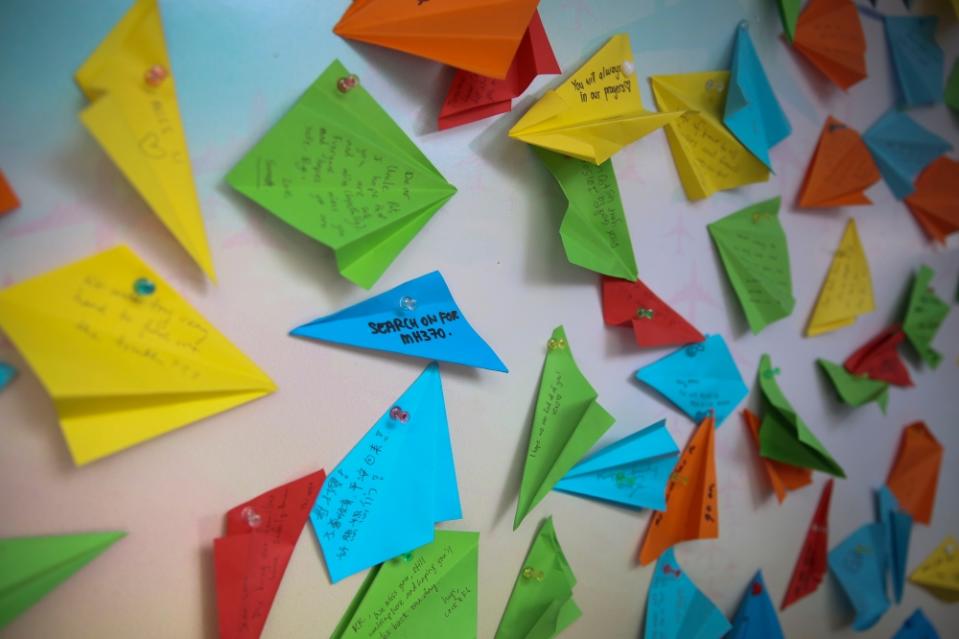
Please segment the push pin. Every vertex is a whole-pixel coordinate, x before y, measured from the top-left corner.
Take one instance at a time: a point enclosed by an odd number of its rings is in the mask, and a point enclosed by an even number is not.
[[[522,572],[523,578],[529,580],[534,579],[538,582],[543,582],[545,575],[543,571],[537,570],[532,567],[526,566]]]
[[[240,514],[243,517],[250,528],[258,528],[262,522],[262,517],[252,507],[248,506],[242,509]]]
[[[337,82],[337,88],[340,92],[345,94],[354,88],[358,83],[358,77],[354,74],[350,74],[340,78]]]
[[[402,556],[405,562],[408,562],[412,561],[413,556],[413,552],[408,552],[402,555]]]
[[[400,406],[393,406],[391,409],[389,414],[391,419],[398,422],[406,424],[409,420],[409,413],[401,408]]]
[[[548,350],[552,351],[559,349],[564,349],[567,344],[565,339],[557,339],[551,338],[548,342]]]
[[[632,75],[635,71],[635,67],[632,61],[626,59],[622,64],[622,72],[627,75]]]
[[[756,224],[760,222],[765,216],[765,214],[757,212],[753,214],[752,219],[753,223]]]
[[[133,284],[133,292],[139,297],[144,297],[152,295],[156,289],[156,284],[148,278],[142,277],[136,280]]]
[[[411,312],[415,310],[417,302],[415,298],[408,296],[403,296],[400,301],[400,306],[404,311]]]
[[[952,557],[955,553],[956,549],[954,545],[953,544],[949,544],[944,547],[944,549],[945,553],[950,557]]]
[[[752,585],[752,594],[753,596],[757,596],[761,594],[763,590],[763,589],[759,582],[754,582]]]
[[[637,318],[643,318],[652,319],[654,315],[654,310],[647,308],[638,308],[636,312]]]
[[[781,371],[778,367],[776,368],[769,369],[763,372],[763,377],[767,379],[771,379],[774,377],[779,375]]]
[[[748,29],[749,25],[749,23],[747,20],[743,19],[738,24],[738,28],[743,29]]]
[[[148,68],[144,77],[146,83],[153,87],[157,87],[165,81],[169,74],[166,68],[159,64],[155,64]]]
[[[663,568],[663,572],[668,575],[673,574],[678,578],[682,573],[678,568],[674,568],[668,564],[664,564]]]
[[[695,357],[698,352],[702,352],[706,349],[702,344],[692,344],[686,347],[685,352],[688,357]]]

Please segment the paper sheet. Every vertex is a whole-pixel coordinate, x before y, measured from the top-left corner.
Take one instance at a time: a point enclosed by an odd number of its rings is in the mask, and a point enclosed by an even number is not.
[[[924,363],[935,369],[942,360],[942,355],[932,347],[932,343],[951,308],[944,300],[937,296],[931,285],[935,272],[928,265],[922,265],[914,277],[902,325],[902,329],[908,341],[916,351]]]
[[[777,499],[780,504],[785,500],[786,494],[800,489],[812,483],[812,473],[810,469],[794,466],[759,456],[761,419],[745,408],[742,413],[746,425],[750,432],[756,448],[757,455],[763,465]]]
[[[4,173],[0,169],[0,216],[10,213],[20,207],[20,201],[12,186],[7,179]]]
[[[886,484],[895,496],[900,507],[911,515],[915,521],[928,525],[931,523],[944,449],[924,422],[919,421],[904,427],[895,458],[886,480]]]
[[[672,549],[668,549],[660,556],[653,573],[647,596],[644,638],[649,639],[722,639],[731,629],[730,623],[716,605],[704,595],[677,562]]]
[[[782,630],[774,605],[771,600],[763,578],[762,571],[758,570],[743,595],[738,608],[732,620],[732,629],[726,639],[785,639]]]
[[[940,544],[913,572],[909,577],[909,581],[925,589],[942,602],[952,603],[959,601],[959,543],[952,535],[947,535]]]
[[[829,567],[855,611],[855,617],[852,626],[855,631],[864,631],[876,624],[889,607],[890,603],[886,595],[883,561],[885,542],[884,530],[881,524],[866,524],[859,528],[829,552]]]
[[[944,156],[940,156],[926,167],[920,174],[915,184],[915,190],[904,199],[913,216],[930,239],[941,244],[945,243],[948,236],[959,230],[959,162]]]
[[[791,576],[780,609],[782,610],[817,590],[827,570],[828,538],[828,520],[833,484],[833,480],[829,479],[824,485]]]
[[[641,347],[647,348],[683,345],[705,341],[705,337],[673,308],[667,304],[640,280],[630,281],[605,276],[602,280],[602,303],[604,323],[611,326],[627,326],[632,328],[636,342]]]
[[[899,346],[905,339],[905,335],[898,325],[893,325],[883,330],[850,355],[844,362],[844,367],[851,375],[864,376],[869,379],[902,387],[908,387],[913,385],[909,372],[901,358],[898,350]]]
[[[797,208],[830,208],[873,204],[863,191],[881,179],[881,174],[868,148],[858,132],[830,115],[824,125],[803,181],[797,200]]]
[[[858,235],[855,219],[850,218],[847,224],[839,245],[834,255],[806,330],[806,336],[813,336],[836,330],[853,324],[858,316],[870,313],[875,310],[872,282],[868,262]]]
[[[849,406],[858,407],[875,401],[884,415],[888,406],[889,396],[888,392],[889,384],[884,381],[872,379],[865,375],[857,375],[847,371],[844,366],[819,358],[817,362],[827,375],[841,401]]]
[[[815,67],[837,86],[846,90],[867,77],[866,62],[866,42],[856,5],[850,0],[810,0],[799,17],[792,45]]]
[[[865,132],[863,139],[870,151],[885,181],[897,199],[903,199],[914,191],[914,181],[921,171],[936,158],[952,148],[950,143],[917,123],[906,114],[895,110],[890,110],[883,115]]]

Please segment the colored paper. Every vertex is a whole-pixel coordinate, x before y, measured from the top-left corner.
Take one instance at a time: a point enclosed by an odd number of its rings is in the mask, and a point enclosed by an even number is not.
[[[223,639],[256,639],[260,636],[285,571],[325,476],[324,470],[321,470],[266,492],[229,510],[225,518],[225,535],[214,540],[213,549],[219,636]]]
[[[736,31],[728,89],[723,115],[723,123],[742,145],[768,168],[772,169],[768,150],[790,135],[791,127],[774,93],[749,35],[747,22],[742,21]]]
[[[554,486],[555,490],[637,509],[646,508],[662,511],[666,508],[665,492],[667,483],[680,451],[666,428],[665,419],[655,423],[602,448],[576,465]]]
[[[769,595],[760,569],[755,575],[744,593],[732,622],[732,629],[726,639],[783,639],[784,637],[774,606]]]
[[[943,356],[930,345],[950,310],[949,304],[937,296],[931,285],[935,272],[928,265],[922,265],[914,278],[902,325],[902,329],[908,341],[927,365],[936,368],[941,361]]]
[[[660,557],[654,570],[647,597],[644,637],[648,639],[721,639],[732,629],[730,623],[716,605],[703,594],[676,561],[673,550],[668,548]]]
[[[17,371],[15,367],[5,362],[0,362],[0,390],[2,390],[8,386],[13,380],[16,377]]]
[[[892,639],[939,639],[939,635],[928,619],[924,614],[921,608],[917,608],[911,616],[905,620],[903,624]]]
[[[509,130],[509,136],[523,142],[596,164],[602,164],[622,148],[656,130],[677,117],[680,113],[650,113],[643,108],[628,35],[620,34],[614,36],[591,58],[558,87],[549,91]]]
[[[795,300],[792,294],[792,284],[788,246],[785,234],[778,217],[781,198],[776,197],[750,206],[707,225],[708,231],[719,253],[725,272],[739,300],[752,332],[757,335],[766,325],[790,315],[795,306]]]
[[[716,481],[715,456],[715,424],[712,416],[707,416],[692,434],[670,477],[666,490],[666,510],[654,513],[651,517],[638,556],[639,564],[645,565],[656,559],[665,551],[679,542],[698,539],[713,539],[719,537],[718,488]]]
[[[811,483],[812,470],[768,459],[759,457],[762,462],[775,494],[779,503],[783,502],[788,492],[796,491]],[[746,425],[750,432],[758,454],[759,450],[761,421],[758,416],[745,408],[742,413]]]
[[[357,80],[338,60],[334,60],[288,111],[231,170],[226,179],[231,186],[301,232],[334,250],[337,266],[342,276],[361,287],[370,288],[456,190],[442,175]],[[360,0],[351,6],[371,4]]]
[[[126,532],[101,532],[63,535],[10,538],[0,539],[0,629],[8,625],[11,621],[81,569],[124,536]]]
[[[333,32],[346,39],[369,43],[432,60],[460,69],[495,78],[505,78],[539,0],[507,0],[493,3],[482,0],[461,0],[452,5],[426,0],[398,4],[393,0],[355,0],[334,27]]]
[[[705,341],[705,337],[683,317],[660,298],[640,280],[629,281],[605,276],[602,280],[602,303],[604,323],[611,326],[627,326],[632,328],[636,342],[641,347],[649,348],[671,346],[677,346]]]
[[[0,325],[28,361],[53,400],[69,450],[76,465],[82,465],[271,393],[277,388],[269,378],[128,248],[120,246],[33,278],[0,291]],[[137,294],[137,287],[144,283],[153,286],[153,293]]]
[[[433,541],[435,524],[462,517],[440,374],[437,363],[432,363],[381,417],[327,477],[312,508],[310,519],[324,556],[331,582],[335,583],[346,577],[393,558]]]
[[[868,262],[859,238],[855,221],[850,217],[821,289],[806,331],[806,336],[813,336],[836,330],[853,324],[858,316],[869,313],[875,310],[873,291]]]
[[[434,541],[411,552],[407,555],[390,560],[372,568],[333,633],[330,639],[378,639],[385,636],[406,637],[440,637],[451,639],[475,639],[477,635],[478,559],[479,533],[437,530]]]
[[[769,169],[742,144],[723,122],[724,110],[731,99],[734,108],[742,100],[738,95],[728,98],[731,80],[729,71],[712,71],[672,75],[652,76],[650,80],[654,97],[660,111],[682,113],[679,117],[666,123],[665,130],[672,154],[686,197],[692,201],[703,199],[718,191],[727,190],[754,183],[768,181]],[[737,84],[736,95],[741,89]]]
[[[535,407],[513,528],[517,528],[525,517],[582,458],[585,454],[612,425],[615,420],[597,401],[598,395],[577,366],[563,327],[555,328],[549,341]]]
[[[959,162],[942,155],[928,165],[920,174],[916,182],[914,191],[904,199],[910,211],[923,230],[932,240],[944,245],[947,237],[959,230]]]
[[[845,90],[867,77],[865,52],[866,42],[856,5],[850,0],[810,0],[799,17],[792,45],[816,68],[837,86]]]
[[[887,479],[886,484],[895,496],[900,507],[911,515],[915,521],[929,525],[932,519],[939,474],[943,456],[943,448],[924,422],[919,421],[904,427],[899,446]]]
[[[582,613],[573,599],[573,589],[576,579],[566,559],[556,534],[552,518],[548,517],[541,523],[515,583],[494,639],[549,639],[561,633],[580,617]]]
[[[886,38],[898,89],[898,102],[901,107],[911,107],[923,105],[931,105],[939,102],[943,95],[944,53],[935,40],[938,18],[934,16],[892,16],[884,15],[883,20]]]
[[[535,11],[504,79],[491,78],[459,69],[454,76],[438,117],[438,129],[443,130],[511,111],[512,100],[522,95],[537,75],[556,74],[562,73],[538,13]]]
[[[959,601],[959,543],[952,535],[947,535],[937,548],[931,553],[909,577],[909,581],[925,589],[938,599],[942,601],[951,603]]]
[[[913,385],[909,372],[899,354],[898,345],[905,340],[905,335],[898,325],[893,325],[885,329],[870,340],[847,358],[844,363],[845,369],[851,374],[902,387],[908,387]]]
[[[712,413],[719,426],[749,392],[721,335],[708,335],[702,343],[688,345],[638,370],[635,374],[636,379],[648,385],[664,396],[697,423]]]
[[[855,618],[852,626],[854,630],[863,631],[873,626],[890,606],[885,589],[883,554],[886,543],[882,524],[866,524],[858,529],[829,552],[828,562],[830,569],[855,611]]]
[[[896,498],[888,488],[884,486],[876,492],[877,520],[883,527],[886,544],[884,549],[885,557],[884,563],[891,576],[892,588],[896,603],[901,602],[912,526],[912,517],[904,511],[900,510]]]
[[[882,176],[897,199],[903,199],[914,191],[913,182],[922,170],[936,158],[952,148],[951,144],[934,133],[921,126],[903,112],[889,110],[864,133],[863,139],[874,159]]]
[[[758,378],[762,396],[763,416],[760,431],[760,454],[764,457],[796,466],[818,470],[839,477],[845,477],[844,471],[823,446],[804,422],[783,394],[775,378],[779,373],[779,368],[773,369],[769,354],[763,354],[760,361]]]
[[[80,113],[80,120],[172,234],[212,281],[216,279],[195,185],[160,15],[156,0],[137,0],[77,71],[75,77],[77,84],[91,104]]]
[[[794,39],[798,19],[802,3],[802,0],[778,0],[781,21],[788,41],[792,43]]]
[[[945,87],[944,96],[944,101],[952,110],[959,111],[959,58],[955,58]],[[957,15],[959,15],[959,0],[955,0],[957,9]]]
[[[844,366],[819,358],[817,362],[827,375],[841,401],[849,406],[858,407],[875,401],[885,415],[888,405],[888,392],[889,384],[884,381],[873,379],[863,374],[854,374],[848,371]]]
[[[858,132],[830,115],[824,125],[798,195],[797,208],[832,208],[846,206],[873,204],[863,191],[880,180],[881,174],[868,148]]]
[[[7,180],[5,175],[0,169],[0,216],[9,213],[17,209],[21,204],[17,195]]]
[[[504,372],[508,372],[505,365],[485,341],[476,333],[455,301],[443,277],[438,271],[434,271],[330,315],[322,317],[290,330],[291,335],[355,347],[382,351]]]
[[[798,556],[780,608],[782,610],[817,590],[827,570],[828,528],[828,518],[833,484],[833,480],[829,479],[824,486],[812,518],[802,547]]]

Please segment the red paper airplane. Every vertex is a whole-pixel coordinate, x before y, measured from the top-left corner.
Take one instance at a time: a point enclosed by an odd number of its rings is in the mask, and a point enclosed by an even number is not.
[[[674,310],[664,302],[639,280],[632,282],[615,278],[603,277],[602,284],[602,301],[604,322],[608,325],[619,326],[632,326],[637,345],[643,347],[677,346],[704,341],[705,337]]]
[[[309,475],[269,491],[230,510],[226,516],[226,536],[214,540],[214,563],[220,639],[257,639],[261,633],[289,560],[326,476],[323,469]]]
[[[873,380],[884,381],[897,386],[907,387],[913,385],[908,371],[899,356],[898,345],[906,338],[899,325],[893,325],[880,333],[847,358],[844,364],[846,370],[855,375],[865,375]]]
[[[816,590],[821,582],[827,570],[828,536],[828,515],[833,484],[833,480],[829,479],[825,484],[805,540],[791,577],[781,606],[781,610]]]
[[[15,192],[6,179],[5,175],[0,170],[0,215],[11,212],[20,206],[20,202]]]
[[[560,74],[561,70],[553,52],[539,14],[535,12],[522,40],[505,79],[497,79],[462,70],[456,72],[438,118],[438,129],[444,130],[510,111],[513,99],[522,95],[536,76],[542,74]]]

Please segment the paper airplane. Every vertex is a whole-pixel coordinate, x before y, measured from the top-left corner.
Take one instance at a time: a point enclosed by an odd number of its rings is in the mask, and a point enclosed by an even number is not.
[[[913,385],[909,372],[899,355],[898,348],[899,344],[904,341],[905,335],[898,325],[894,325],[885,329],[870,340],[847,358],[844,363],[845,369],[851,374],[902,387],[908,387]]]
[[[638,346],[647,348],[683,345],[705,341],[705,337],[683,317],[660,298],[640,280],[629,281],[605,276],[602,280],[602,301],[604,324],[612,326],[631,326]]]
[[[902,329],[907,339],[919,355],[923,362],[935,369],[941,361],[942,355],[932,347],[931,343],[949,312],[951,307],[943,300],[937,296],[931,285],[935,272],[927,265],[922,264],[913,281],[902,325]]]
[[[865,52],[866,42],[856,5],[850,0],[810,0],[798,19],[793,45],[809,62],[838,87],[846,90],[867,77]]]
[[[794,39],[798,19],[802,3],[802,0],[778,0],[781,21],[788,41],[792,43]]]
[[[120,539],[126,536],[126,532],[99,532],[64,535],[5,538],[0,539],[0,630],[14,619],[84,567]]]
[[[938,103],[943,98],[944,52],[935,40],[938,18],[934,16],[893,16],[883,15],[884,30],[898,90],[899,105],[904,108]]]
[[[914,181],[923,169],[939,156],[952,148],[952,144],[921,126],[904,113],[890,109],[865,132],[863,139],[871,153],[884,179],[896,198],[901,200],[914,191]]]
[[[940,544],[920,565],[909,577],[909,581],[925,589],[938,599],[945,602],[953,603],[959,601],[959,543],[953,536],[947,535]]]
[[[943,447],[934,436],[924,422],[919,421],[904,427],[897,453],[885,483],[897,499],[900,508],[909,513],[915,521],[928,525],[931,524],[939,475],[943,457]]]
[[[512,100],[522,95],[537,75],[556,74],[562,73],[538,13],[535,11],[504,79],[491,78],[459,69],[454,76],[439,114],[437,123],[439,131],[473,122],[510,111],[512,107]]]
[[[652,514],[637,558],[641,565],[646,565],[679,542],[698,539],[716,539],[719,534],[718,489],[716,481],[715,458],[715,424],[712,416],[707,416],[692,434],[670,477],[666,490],[666,510]]]
[[[457,189],[447,181],[355,77],[336,59],[226,176],[229,185],[304,234],[334,250],[339,271],[347,280],[369,289],[440,208],[453,196]],[[370,5],[365,0],[351,6]]]
[[[74,79],[91,104],[80,113],[80,120],[171,233],[212,281],[216,279],[195,185],[159,9],[156,0],[137,0],[77,71]]]
[[[820,358],[816,361],[827,375],[836,391],[841,402],[854,407],[859,407],[870,402],[876,402],[885,415],[888,405],[888,382],[872,379],[863,374],[857,375],[848,371],[844,366]]]
[[[828,561],[829,567],[855,611],[853,630],[862,631],[872,628],[891,605],[886,595],[883,556],[886,541],[882,524],[867,524],[862,526],[829,552]]]
[[[79,466],[274,392],[275,386],[270,379],[129,249],[121,245],[0,291],[0,325],[31,365],[52,398],[73,460]]]
[[[550,639],[560,634],[583,614],[572,597],[576,579],[567,561],[557,538],[552,519],[548,517],[540,526],[514,585],[494,639]]]
[[[722,639],[733,628],[718,607],[702,593],[677,562],[672,549],[666,549],[657,562],[648,591],[647,600],[644,637],[659,639]]]
[[[726,639],[783,639],[784,637],[775,608],[770,598],[760,569],[755,575],[743,595],[736,613],[732,620],[732,629]]]
[[[462,516],[439,369],[433,362],[396,401],[327,477],[312,508],[310,519],[324,556],[331,581],[335,582],[433,541],[435,523],[458,519]]]
[[[322,317],[290,330],[291,335],[355,347],[382,351],[504,372],[508,372],[506,366],[484,340],[476,333],[455,301],[443,277],[437,270],[328,316]]]
[[[959,162],[946,157],[941,156],[928,165],[920,174],[915,184],[915,190],[904,199],[908,208],[925,233],[934,241],[943,244],[948,236],[959,230]]]
[[[231,509],[226,515],[225,535],[214,540],[213,549],[219,636],[223,639],[256,639],[260,636],[288,563],[325,478],[324,470],[319,471],[266,492]]]
[[[847,224],[838,248],[835,253],[806,330],[806,336],[813,336],[837,330],[853,324],[859,316],[875,311],[873,291],[868,261],[861,245],[854,218],[850,218]]]
[[[908,554],[908,549],[912,526],[912,517],[904,511],[900,510],[896,499],[888,487],[884,486],[876,492],[876,508],[878,521],[883,527],[886,544],[884,549],[885,557],[884,564],[890,573],[894,596],[897,603],[901,602]]]
[[[834,208],[844,206],[864,205],[873,204],[863,191],[880,180],[881,174],[868,148],[858,132],[830,115],[824,125],[798,195],[797,208]]]
[[[790,315],[795,307],[795,300],[793,296],[788,245],[779,218],[780,198],[776,197],[750,206],[707,225],[708,231],[719,253],[725,272],[739,300],[753,335],[757,334],[767,325]]]
[[[611,426],[615,420],[597,401],[598,395],[577,366],[563,327],[555,328],[548,343],[548,350],[543,369],[530,434],[528,448],[519,494],[513,529],[517,528],[526,516],[583,457],[586,453]]]
[[[733,189],[749,184],[768,181],[770,169],[741,143],[723,122],[724,110],[729,100],[731,77],[727,70],[655,76],[650,78],[653,94],[658,107],[664,114],[681,113],[680,117],[670,120],[665,126],[666,135],[685,195],[691,201],[703,199],[718,191]],[[733,97],[733,106],[738,102],[738,97]]]
[[[601,449],[576,465],[554,486],[554,490],[591,498],[636,509],[647,508],[662,511],[666,509],[665,493],[667,484],[680,451],[666,428],[665,419],[660,421],[619,440]]]
[[[20,207],[20,201],[17,195],[1,170],[0,173],[0,216],[10,213]]]
[[[747,22],[743,21],[737,27],[730,71],[729,85],[723,115],[723,123],[742,145],[768,168],[772,170],[769,150],[791,134],[791,127],[772,89],[749,34]]]
[[[403,556],[385,562],[372,568],[333,633],[330,639],[363,639],[386,636],[407,637],[442,637],[446,639],[473,639],[477,636],[478,558],[479,533],[438,530],[433,541]]]
[[[619,34],[614,36],[589,60],[558,87],[547,92],[517,123],[509,132],[509,136],[523,142],[596,164],[602,164],[622,148],[656,130],[678,117],[680,113],[652,113],[645,110],[641,100],[634,60],[628,35]]]
[[[568,203],[560,229],[560,235],[567,258],[571,263],[601,274],[635,281],[638,274],[629,231],[612,162],[608,160],[598,165],[537,148],[537,154],[555,178],[567,199]]]
[[[828,538],[828,526],[829,510],[833,485],[833,480],[829,479],[824,486],[809,526],[804,542],[797,559],[780,608],[782,610],[817,590],[827,570]]]
[[[787,493],[798,490],[812,482],[812,473],[810,469],[794,466],[773,460],[767,459],[760,456],[759,458],[762,462],[775,494],[779,503],[783,502]],[[760,435],[761,419],[746,408],[742,413],[746,425],[750,432],[758,454],[760,443]]]
[[[2,390],[10,384],[17,375],[17,371],[14,366],[5,362],[0,362],[0,390]]]
[[[939,639],[939,635],[923,612],[921,608],[917,608],[909,618],[908,617],[892,639]]]

